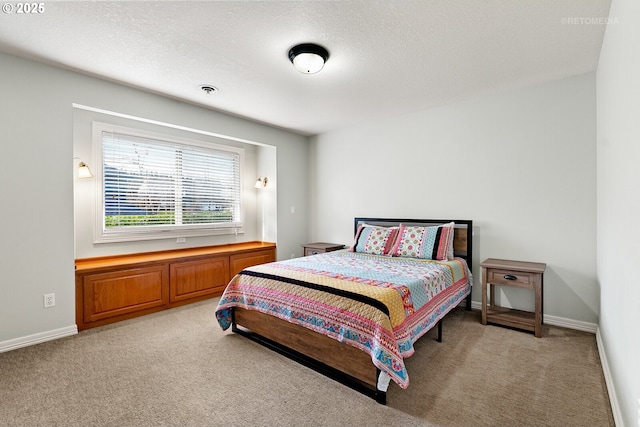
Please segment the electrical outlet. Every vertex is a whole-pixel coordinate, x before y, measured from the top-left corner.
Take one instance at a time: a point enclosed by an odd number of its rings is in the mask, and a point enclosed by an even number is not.
[[[176,240],[177,243],[184,243],[186,242],[186,238],[184,237],[178,237]]]
[[[44,307],[46,308],[55,306],[55,294],[53,293],[51,294],[44,294]]]

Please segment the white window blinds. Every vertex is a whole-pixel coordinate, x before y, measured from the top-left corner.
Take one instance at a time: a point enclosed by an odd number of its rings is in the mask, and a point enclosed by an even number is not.
[[[150,232],[180,229],[233,228],[240,227],[241,195],[240,189],[241,159],[237,150],[212,149],[204,147],[102,130],[101,137],[102,151],[103,233]]]

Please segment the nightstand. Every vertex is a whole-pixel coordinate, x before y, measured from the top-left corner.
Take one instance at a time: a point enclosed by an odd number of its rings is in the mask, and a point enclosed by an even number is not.
[[[339,250],[344,248],[345,245],[339,244],[317,242],[315,243],[309,243],[301,245],[303,249],[303,256],[315,255],[321,253],[329,252]]]
[[[543,275],[547,264],[530,262],[506,260],[489,258],[480,264],[482,271],[482,324],[493,323],[534,332],[535,337],[542,337],[543,311]],[[512,309],[496,306],[495,297],[495,286],[509,286],[534,290],[535,300],[535,307],[533,312]],[[490,286],[489,304],[487,304],[487,285]]]

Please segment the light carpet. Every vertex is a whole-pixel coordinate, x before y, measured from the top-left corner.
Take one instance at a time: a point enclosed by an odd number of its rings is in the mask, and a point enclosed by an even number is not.
[[[546,325],[544,337],[537,339],[532,334],[479,323],[479,312],[456,309],[443,322],[444,342],[435,342],[435,329],[416,342],[416,353],[406,360],[411,385],[405,391],[392,383],[389,388],[386,406],[236,334],[221,331],[213,317],[218,298],[82,332],[74,336],[0,354],[0,426],[416,426],[615,426],[612,415],[594,335]]]

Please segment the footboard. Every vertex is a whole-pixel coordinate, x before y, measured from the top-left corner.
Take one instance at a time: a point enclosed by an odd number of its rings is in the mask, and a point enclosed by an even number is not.
[[[370,355],[358,349],[308,329],[260,312],[234,307],[233,312],[233,320],[232,331],[245,336],[327,376],[372,397],[380,403],[386,403],[386,391],[378,390],[377,384],[380,371],[373,365]]]

